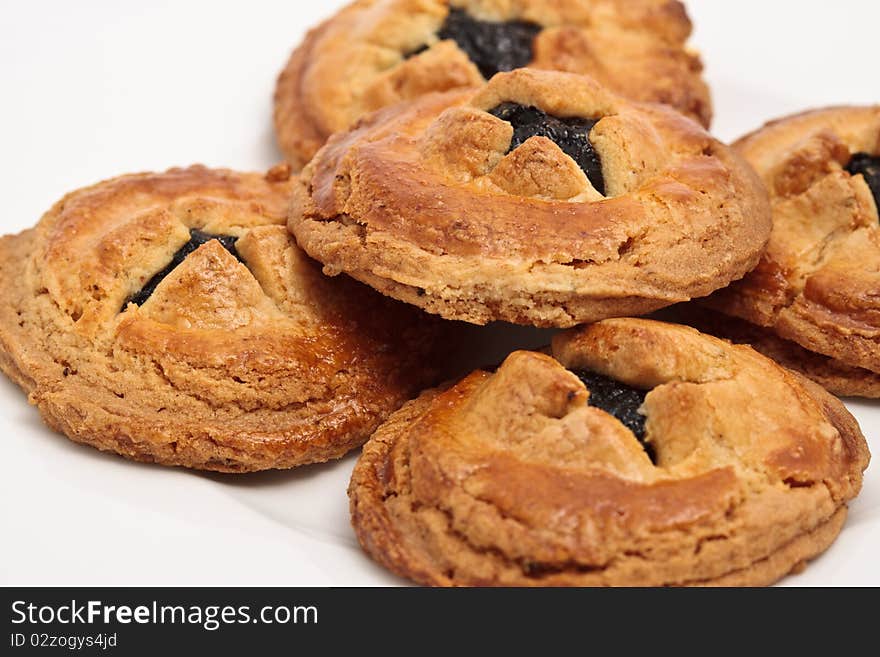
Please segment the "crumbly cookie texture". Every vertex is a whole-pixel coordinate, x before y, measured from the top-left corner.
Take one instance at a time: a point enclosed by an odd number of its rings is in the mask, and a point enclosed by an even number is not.
[[[735,317],[693,304],[685,304],[683,308],[673,307],[669,318],[694,327],[701,331],[723,338],[737,344],[746,344],[785,367],[797,371],[820,385],[833,394],[846,397],[880,398],[880,374],[867,369],[849,365],[831,357],[808,350],[796,343],[780,337],[772,330]]]
[[[590,74],[618,93],[636,100],[667,103],[708,127],[711,117],[711,104],[699,57],[685,46],[692,27],[682,3],[672,0],[461,0],[361,0],[351,4],[309,34],[293,54],[279,78],[275,94],[275,125],[279,143],[292,165],[300,167],[307,163],[331,134],[347,129],[363,114],[428,93],[481,85],[493,73],[527,65],[538,68]]]
[[[498,75],[480,90],[437,94],[381,111],[363,120],[352,131],[335,135],[309,165],[294,189],[289,225],[299,244],[332,275],[344,272],[388,295],[445,317],[480,324],[500,320],[527,325],[567,327],[608,317],[641,314],[714,291],[754,268],[770,234],[770,210],[763,184],[740,158],[694,123],[666,107],[628,102],[590,78],[564,73],[522,69]],[[557,123],[540,126],[532,113],[508,111],[510,104],[538,110]],[[595,177],[595,164],[582,169],[570,153],[586,164],[598,158],[602,180]],[[518,146],[512,141],[528,129],[535,133]],[[527,120],[530,125],[515,124],[496,115]]]
[[[745,344],[783,366],[800,373],[819,384],[829,392],[840,397],[861,397],[880,398],[880,374],[844,363],[834,358],[805,349],[797,343],[780,337],[772,330],[700,305],[689,303],[655,314],[655,318],[681,323],[736,344]]]
[[[27,392],[47,423],[74,440],[136,460],[228,472],[281,468],[336,458],[362,443],[386,416],[431,381],[434,326],[429,317],[389,300],[348,279],[329,280],[295,244],[284,226],[291,181],[284,167],[263,176],[197,167],[119,177],[64,196],[33,229],[0,239],[0,367]]]
[[[685,327],[644,320],[609,320],[558,335],[551,355],[515,351],[495,373],[476,372],[452,387],[427,392],[392,416],[366,444],[349,486],[352,521],[362,546],[375,560],[395,572],[423,584],[446,586],[556,586],[765,585],[799,569],[833,543],[845,520],[847,502],[858,494],[869,456],[863,435],[843,405],[819,386],[743,346],[735,346]],[[591,370],[648,392],[641,407],[654,460],[632,433],[610,414],[589,404],[590,393],[573,371]]]
[[[770,190],[773,213],[773,231],[768,248],[755,270],[741,281],[709,298],[711,307],[768,328],[781,337],[850,366],[880,373],[880,221],[877,198],[872,190],[873,172],[880,178],[880,168],[856,165],[880,156],[880,106],[870,107],[842,107],[813,111],[776,121],[738,141],[734,147],[753,165]]]

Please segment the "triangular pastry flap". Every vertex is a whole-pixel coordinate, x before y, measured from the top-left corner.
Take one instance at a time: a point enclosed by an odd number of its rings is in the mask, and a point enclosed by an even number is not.
[[[141,312],[150,319],[184,329],[224,329],[231,330],[243,327],[251,327],[283,318],[248,269],[242,264],[217,241],[213,240],[203,245],[190,255],[161,282],[151,297],[141,306]]]

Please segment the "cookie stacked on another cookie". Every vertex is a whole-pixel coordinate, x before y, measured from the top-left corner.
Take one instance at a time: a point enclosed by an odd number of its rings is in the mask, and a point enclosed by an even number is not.
[[[481,85],[496,73],[529,66],[537,68],[589,74],[618,93],[637,100],[667,103],[708,127],[711,116],[711,105],[699,58],[685,47],[692,28],[683,5],[676,0],[534,0],[512,3],[499,0],[357,0],[310,33],[293,54],[279,78],[275,95],[275,128],[281,148],[294,167],[306,164],[331,134],[347,129],[363,114],[428,93]]]
[[[728,316],[693,309],[688,321],[756,348],[836,391],[880,396],[880,108],[836,108],[780,120],[728,147],[707,133],[712,107],[699,58],[686,47],[692,28],[682,3],[669,0],[357,0],[308,34],[277,81],[274,118],[278,139],[290,163],[262,175],[196,167],[118,177],[66,195],[30,230],[0,239],[0,367],[25,390],[47,423],[76,441],[141,461],[226,472],[286,468],[334,459],[367,442],[348,487],[352,522],[362,546],[378,563],[419,583],[444,586],[759,585],[772,583],[825,551],[839,534],[868,464],[868,446],[854,418],[823,387],[754,351],[680,325],[630,318],[697,298]],[[431,390],[454,365],[456,327],[449,320],[564,328],[545,352],[515,351],[498,367]]]
[[[292,181],[283,168],[264,176],[194,167],[161,173],[124,176],[66,195],[30,230],[0,239],[0,367],[23,387],[48,424],[72,439],[137,460],[227,472],[282,468],[336,458],[361,444],[391,411],[432,383],[439,327],[418,311],[384,298],[351,280],[329,280],[295,244],[284,226]]]
[[[481,324],[496,320],[538,326],[570,326],[614,316],[640,314],[709,293],[742,276],[756,265],[771,231],[766,191],[753,172],[738,156],[691,121],[665,106],[629,102],[587,77],[563,73],[522,69],[497,75],[480,89],[432,95],[374,113],[348,132],[335,135],[306,168],[295,190],[289,226],[306,252],[323,263],[327,274],[344,272],[391,296],[445,317]]]
[[[689,328],[645,320],[620,319],[566,332],[555,339],[551,356],[530,352],[514,352],[496,372],[477,372],[451,387],[428,392],[393,415],[366,445],[353,475],[350,491],[353,524],[364,549],[384,566],[419,583],[444,586],[757,585],[772,583],[828,548],[844,524],[847,504],[859,491],[869,452],[857,424],[841,403],[820,387],[747,348],[734,346]]]
[[[702,320],[718,334],[751,344],[772,356],[781,357],[786,365],[801,370],[836,393],[880,397],[880,214],[880,106],[870,107],[842,107],[813,111],[776,121],[737,142],[734,147],[754,166],[771,192],[774,226],[769,246],[755,270],[743,279],[706,300],[715,310],[746,320],[751,326],[739,330],[723,321]]]

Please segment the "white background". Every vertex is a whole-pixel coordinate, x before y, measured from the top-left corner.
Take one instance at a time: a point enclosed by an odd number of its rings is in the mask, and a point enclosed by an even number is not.
[[[307,27],[343,4],[338,1],[319,2],[251,0],[247,2],[97,0],[65,2],[0,0],[0,233],[27,228],[66,191],[123,173],[197,163],[262,170],[280,159],[271,131],[271,99],[275,76]],[[181,585],[330,585],[400,583],[363,558],[348,527],[345,488],[352,460],[285,473],[223,477],[135,464],[76,445],[46,429],[18,389],[0,378],[0,584]],[[716,105],[715,133],[729,140],[775,116],[827,104],[880,102],[875,50],[880,4],[869,0],[804,0],[693,0],[688,6],[697,29],[693,42],[702,52]],[[784,581],[796,585],[880,585],[880,474],[873,467],[838,544],[803,574]],[[870,402],[849,403],[873,447],[880,445],[880,406]]]

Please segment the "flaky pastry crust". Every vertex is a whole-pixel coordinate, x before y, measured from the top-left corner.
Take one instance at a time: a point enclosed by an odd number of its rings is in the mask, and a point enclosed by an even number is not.
[[[880,398],[880,374],[867,369],[849,365],[831,357],[811,351],[792,341],[779,336],[772,329],[695,304],[683,304],[683,307],[674,307],[668,318],[694,327],[701,331],[730,341],[736,344],[746,344],[785,367],[797,371],[820,385],[833,394],[844,397]]]
[[[397,102],[415,98],[426,93],[480,85],[485,81],[480,71],[453,39],[442,39],[437,35],[451,8],[463,9],[482,20],[498,21],[527,20],[543,27],[534,41],[530,67],[591,74],[616,92],[637,100],[667,103],[708,127],[711,117],[711,103],[707,86],[701,78],[702,66],[699,57],[685,46],[692,27],[682,3],[673,0],[536,0],[361,0],[351,4],[310,33],[294,52],[278,80],[275,95],[275,125],[279,143],[292,165],[300,167],[307,163],[331,134],[348,128],[362,115]]]
[[[423,584],[449,586],[764,585],[783,577],[829,547],[844,523],[847,504],[859,491],[869,455],[858,425],[841,403],[820,387],[743,346],[734,346],[686,327],[645,320],[609,320],[558,335],[550,356],[532,352],[514,352],[495,373],[478,371],[452,387],[427,392],[392,416],[365,446],[349,487],[353,525],[363,547],[374,559],[395,572]],[[571,370],[585,369],[608,375],[628,385],[649,390],[641,410],[647,417],[647,440],[656,456],[653,463],[635,436],[610,414],[589,405],[589,392]]]
[[[480,90],[433,95],[375,113],[349,132],[335,135],[304,171],[294,193],[289,225],[300,245],[332,275],[344,272],[384,293],[445,317],[480,324],[500,320],[529,325],[566,327],[610,317],[640,314],[677,302],[709,294],[754,268],[770,234],[770,214],[764,187],[743,161],[694,123],[665,107],[628,102],[585,76],[523,69],[496,77]],[[604,197],[585,174],[551,139],[536,135],[508,154],[513,130],[510,123],[487,112],[505,101],[538,108],[554,117],[599,119],[588,135],[603,164]]]
[[[431,381],[431,323],[425,317],[350,280],[329,280],[295,244],[284,226],[291,181],[283,168],[263,176],[195,166],[163,173],[127,175],[66,195],[32,229],[0,239],[0,367],[25,389],[47,423],[73,440],[137,460],[229,472],[289,467],[338,457],[365,440],[385,416]],[[237,257],[217,240],[207,241],[171,270],[145,301],[132,300],[190,238],[192,229],[236,239]]]
[[[773,230],[768,248],[755,270],[743,279],[707,300],[713,308],[772,330],[776,335],[852,367],[880,373],[880,222],[877,205],[863,174],[853,175],[845,168],[853,154],[880,155],[880,106],[868,107],[839,107],[808,112],[776,121],[736,142],[735,147],[754,167],[769,188],[773,210]]]

